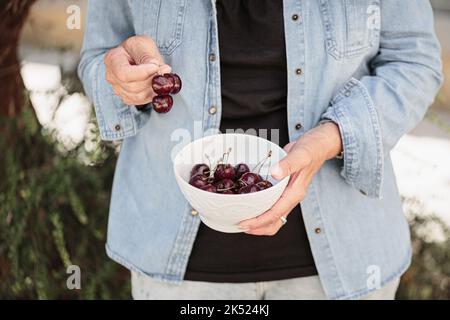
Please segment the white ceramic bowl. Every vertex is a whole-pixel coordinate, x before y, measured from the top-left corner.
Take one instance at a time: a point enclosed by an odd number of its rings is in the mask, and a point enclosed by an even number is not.
[[[230,233],[243,232],[236,226],[240,221],[256,217],[271,208],[280,197],[289,182],[289,176],[280,181],[273,180],[269,173],[271,165],[275,164],[286,155],[285,151],[277,145],[265,139],[251,135],[237,134],[219,134],[197,140],[184,147],[174,158],[174,173],[178,184],[182,192],[192,207],[199,212],[200,219],[209,227],[218,231]],[[258,192],[239,195],[226,195],[207,192],[192,186],[188,183],[192,167],[199,163],[208,163],[207,154],[214,164],[231,147],[228,163],[235,165],[242,162],[248,164],[251,170],[259,161],[265,158],[271,149],[272,156],[270,161],[266,161],[260,172],[263,177],[268,176],[268,180],[275,184],[271,188]]]

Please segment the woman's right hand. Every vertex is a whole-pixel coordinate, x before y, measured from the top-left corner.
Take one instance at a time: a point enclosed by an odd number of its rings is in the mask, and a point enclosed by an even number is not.
[[[158,74],[171,73],[171,67],[165,63],[154,41],[150,38],[146,36],[133,36],[125,41],[119,46],[109,51],[105,56],[104,61],[106,68],[106,79],[112,86],[115,94],[122,99],[123,102],[128,105],[144,105],[150,103],[155,95],[151,83],[154,76]]]

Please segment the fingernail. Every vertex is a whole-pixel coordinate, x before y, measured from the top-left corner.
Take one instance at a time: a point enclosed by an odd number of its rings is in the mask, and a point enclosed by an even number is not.
[[[271,174],[273,178],[278,179],[282,179],[284,174],[283,170],[279,164],[275,164],[272,168],[271,170]]]

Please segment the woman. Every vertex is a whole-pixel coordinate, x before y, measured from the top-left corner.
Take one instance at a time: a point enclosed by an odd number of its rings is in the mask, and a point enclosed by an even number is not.
[[[132,271],[133,297],[137,299],[394,299],[399,277],[410,265],[411,251],[408,227],[404,217],[389,154],[400,137],[415,126],[431,103],[442,81],[439,45],[434,34],[432,11],[427,0],[404,3],[400,1],[306,1],[244,0],[110,1],[90,0],[85,40],[79,71],[87,92],[93,101],[102,137],[106,140],[123,140],[114,180],[106,249],[110,257]],[[242,234],[223,234],[210,229],[201,223],[194,208],[190,208],[178,188],[172,173],[171,155],[182,145],[218,130],[227,131],[234,129],[252,130],[257,133],[265,132],[288,151],[288,156],[272,168],[272,176],[277,179],[291,175],[289,184],[280,200],[267,212],[256,218],[240,222]],[[154,76],[172,70],[183,79],[183,90],[174,99],[174,108],[166,115],[153,112],[149,104],[155,95],[150,83]]]

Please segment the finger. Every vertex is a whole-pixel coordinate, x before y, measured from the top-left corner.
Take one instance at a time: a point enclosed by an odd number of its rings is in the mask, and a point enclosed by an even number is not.
[[[286,145],[283,149],[287,152],[289,153],[294,146],[295,144],[295,142],[290,142],[290,143]]]
[[[155,42],[150,37],[143,35],[139,35],[127,39],[121,46],[125,49],[136,64],[151,63],[155,63],[159,65],[163,64],[164,60]]]
[[[283,223],[280,219],[279,221],[267,226],[256,229],[250,230],[244,233],[251,235],[260,236],[272,236],[276,235],[283,225]]]
[[[277,201],[274,206],[270,209],[277,213],[276,215],[281,216],[286,216],[305,198],[307,188],[311,180],[309,172],[302,171],[293,178],[288,185],[283,193],[282,197],[284,197],[287,201]]]
[[[172,72],[172,68],[168,65],[166,64],[164,64],[160,66],[160,72],[159,70],[160,74],[172,73],[170,72]]]
[[[302,147],[297,147],[297,143],[289,148],[290,150],[286,157],[282,159],[276,164],[271,168],[271,174],[274,179],[280,180],[294,173],[299,171],[307,166],[311,163],[311,155]]]
[[[122,82],[117,79],[113,74],[107,74],[107,79],[111,84],[119,86],[126,92],[132,95],[133,94],[140,93],[144,91],[150,91],[154,93],[152,86],[152,82],[153,76],[157,74],[155,73],[152,77],[143,81],[127,82]]]
[[[150,103],[155,95],[152,90],[150,91],[146,90],[139,93],[130,93],[124,90],[122,87],[118,86],[114,86],[113,89],[116,95],[120,97],[125,104],[130,105],[141,105]]]
[[[124,83],[131,82],[137,82],[146,80],[153,76],[159,72],[159,67],[153,64],[130,65],[126,65],[116,65],[112,71],[114,75],[119,81]]]
[[[154,93],[146,91],[142,91],[144,92],[130,94],[126,92],[124,94],[125,97],[128,105],[144,105],[149,103],[152,102],[153,98],[155,95]]]
[[[280,220],[280,216],[287,216],[298,203],[297,192],[295,192],[293,187],[288,185],[278,201],[277,201],[273,207],[264,213],[257,217],[243,221],[238,224],[238,227],[244,230],[250,230],[260,228],[266,225],[275,223]]]
[[[274,206],[263,214],[255,218],[245,220],[238,224],[238,227],[244,230],[251,230],[263,227],[277,222],[282,216],[287,217],[292,211],[305,197],[307,188],[314,174],[304,171],[292,176],[290,181],[279,200],[274,205]]]
[[[117,51],[112,56],[109,61],[109,67],[113,76],[121,82],[133,82],[142,81],[146,80],[155,74],[159,72],[159,65],[157,65],[152,63],[135,65],[130,62],[129,57],[124,51]]]
[[[135,93],[140,93],[144,91],[151,91],[153,92],[152,84],[151,83],[151,79],[149,79],[144,81],[128,82],[119,82],[118,84],[121,88],[127,92],[132,94]]]

